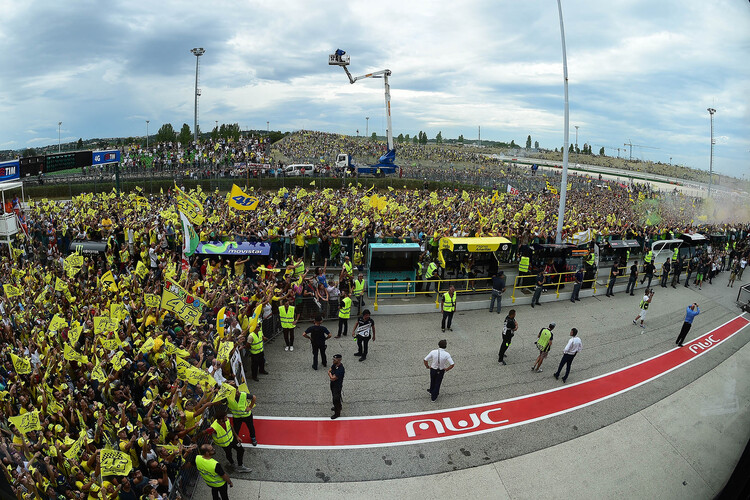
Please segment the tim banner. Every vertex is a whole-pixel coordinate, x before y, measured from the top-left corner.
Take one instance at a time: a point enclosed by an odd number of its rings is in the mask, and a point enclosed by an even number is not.
[[[0,182],[8,181],[18,179],[20,178],[20,165],[19,160],[14,160],[10,161],[0,162]]]
[[[105,151],[96,151],[92,152],[92,165],[100,165],[120,162],[121,154],[119,150],[109,150]]]

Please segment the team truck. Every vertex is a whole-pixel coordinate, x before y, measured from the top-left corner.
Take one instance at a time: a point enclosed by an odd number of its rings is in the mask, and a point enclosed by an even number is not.
[[[379,158],[378,163],[373,165],[356,165],[352,160],[351,156],[345,153],[338,154],[335,164],[336,169],[342,169],[347,176],[364,175],[372,175],[378,177],[384,177],[388,175],[400,173],[400,167],[395,164],[395,148]]]

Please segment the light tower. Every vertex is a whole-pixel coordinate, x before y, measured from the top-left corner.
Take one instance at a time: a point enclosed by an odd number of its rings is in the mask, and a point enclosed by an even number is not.
[[[367,116],[366,119],[366,132],[365,137],[369,137],[369,116]]]
[[[62,151],[61,150],[61,136],[60,134],[62,121],[58,122],[58,152]]]
[[[716,111],[714,108],[706,108],[710,115],[710,158],[709,171],[709,175],[708,198],[711,194],[712,180],[712,171],[713,151],[715,142],[713,132],[713,116]]]
[[[194,122],[194,140],[197,144],[198,138],[198,98],[200,95],[200,89],[198,88],[199,74],[199,59],[205,52],[204,48],[191,48],[191,53],[196,56],[196,63],[195,86],[195,91]]]
[[[556,244],[562,243],[562,233],[564,217],[567,189],[568,165],[569,121],[568,79],[566,50],[562,9],[560,0],[558,0],[558,6],[561,35],[564,82],[564,137],[563,160],[563,169],[561,181],[560,194],[556,235]]]
[[[146,120],[146,148],[148,151],[149,143],[149,124],[150,120]]]

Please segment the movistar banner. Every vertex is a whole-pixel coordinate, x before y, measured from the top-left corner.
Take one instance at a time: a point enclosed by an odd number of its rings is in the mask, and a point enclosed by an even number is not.
[[[216,241],[212,242],[203,242],[199,243],[195,253],[205,255],[255,255],[266,256],[270,254],[270,243],[265,243],[243,242],[239,243],[233,242],[223,242]]]

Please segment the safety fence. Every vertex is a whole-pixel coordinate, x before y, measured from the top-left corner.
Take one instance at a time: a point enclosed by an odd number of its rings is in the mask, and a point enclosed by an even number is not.
[[[189,499],[193,497],[200,478],[200,474],[194,464],[194,459],[200,452],[201,445],[211,443],[212,439],[209,435],[204,432],[210,425],[214,418],[215,412],[215,407],[210,407],[204,411],[200,425],[194,436],[193,444],[196,446],[190,449],[190,451],[180,459],[181,463],[172,465],[174,477],[169,472],[171,467],[168,467],[168,475],[172,483],[172,487],[167,498],[170,500],[185,499]]]
[[[448,291],[450,286],[453,285],[457,294],[485,293],[491,291],[491,277],[483,278],[462,278],[440,279],[376,281],[375,288],[374,310],[378,311],[378,299],[384,297],[414,297],[422,295],[428,296],[434,294],[436,308],[439,308],[439,303],[441,299],[441,294]]]
[[[745,284],[747,285],[742,286],[738,292],[737,301],[738,306],[745,312],[750,312],[750,284]]]

